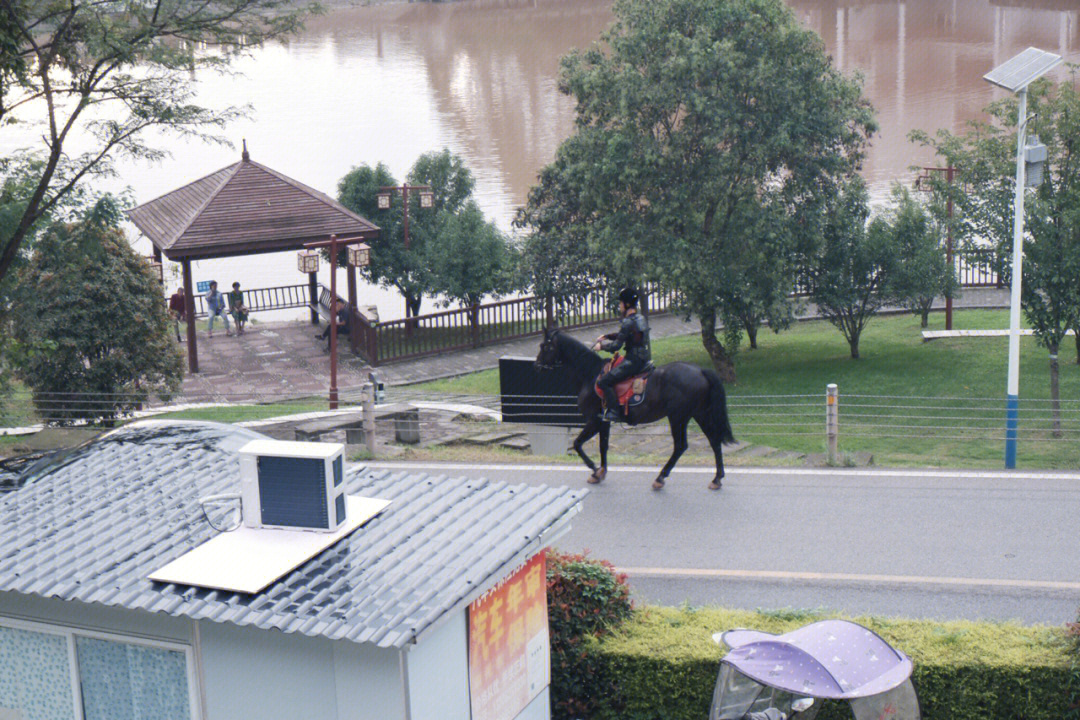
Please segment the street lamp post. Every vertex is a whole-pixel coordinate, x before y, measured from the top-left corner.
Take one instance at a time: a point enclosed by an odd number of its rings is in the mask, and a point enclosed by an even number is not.
[[[348,257],[351,264],[361,263],[366,266],[370,260],[370,247],[356,238],[339,241],[336,234],[332,234],[329,240],[309,243],[304,246],[308,251],[318,248],[328,248],[330,257],[330,315],[329,322],[330,384],[328,396],[329,409],[338,409],[337,363],[338,335],[337,329],[338,299],[336,288],[336,275],[339,244],[348,248]],[[348,247],[355,243],[361,243],[355,247]],[[300,263],[304,263],[301,255]]]
[[[985,80],[1018,95],[1019,104],[1014,211],[1013,256],[1011,276],[1009,350],[1007,386],[1005,467],[1015,469],[1017,452],[1019,404],[1018,398],[1021,294],[1024,223],[1025,178],[1027,110],[1027,90],[1029,85],[1061,63],[1061,56],[1034,48],[1029,48],[984,76]]]

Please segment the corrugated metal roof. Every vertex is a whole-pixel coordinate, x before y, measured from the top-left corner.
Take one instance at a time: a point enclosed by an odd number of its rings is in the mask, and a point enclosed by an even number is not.
[[[197,499],[210,494],[239,491],[239,464],[235,450],[259,433],[216,423],[146,420],[120,429],[29,474],[22,488],[0,496],[0,590],[260,627],[388,647],[401,647],[488,581],[547,530],[566,521],[586,492],[404,472],[370,471],[356,466],[347,473],[347,493],[390,499],[393,503],[378,517],[255,596],[147,581],[147,575],[215,534],[204,519]]]
[[[155,245],[173,258],[265,252],[299,247],[305,242],[328,238],[332,233],[342,237],[371,237],[379,235],[379,227],[326,195],[261,164],[245,159],[128,211],[127,216]]]

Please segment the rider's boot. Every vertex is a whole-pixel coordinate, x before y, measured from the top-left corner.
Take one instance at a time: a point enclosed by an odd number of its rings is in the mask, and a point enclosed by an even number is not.
[[[600,417],[601,422],[620,422],[622,419],[619,414],[614,410],[609,408],[603,411]]]

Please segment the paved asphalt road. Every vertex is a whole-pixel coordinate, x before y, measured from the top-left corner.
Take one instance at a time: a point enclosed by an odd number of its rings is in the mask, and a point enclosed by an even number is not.
[[[555,543],[563,550],[587,549],[627,572],[637,599],[666,604],[712,604],[748,608],[828,608],[854,613],[956,619],[994,618],[1057,624],[1076,619],[1080,598],[1080,473],[752,468],[730,469],[720,492],[705,489],[712,472],[694,468],[677,469],[662,492],[649,490],[654,468],[612,469],[603,485],[586,486],[586,469],[555,466],[408,464],[419,472],[498,479],[513,483],[541,483],[591,489],[569,533]],[[372,463],[380,467],[403,467],[396,463]]]

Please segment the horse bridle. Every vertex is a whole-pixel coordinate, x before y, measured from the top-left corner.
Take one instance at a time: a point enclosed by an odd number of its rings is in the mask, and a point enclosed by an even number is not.
[[[546,352],[547,347],[554,348],[555,337],[558,332],[558,329],[551,331],[550,335],[546,335],[542,345]],[[550,370],[562,365],[562,362],[551,363],[553,364],[541,363],[538,359],[535,364],[538,369],[543,370]]]

